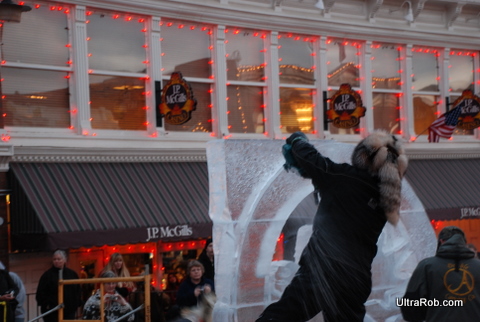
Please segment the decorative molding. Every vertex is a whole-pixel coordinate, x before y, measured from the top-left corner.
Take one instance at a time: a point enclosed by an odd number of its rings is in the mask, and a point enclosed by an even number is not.
[[[125,155],[121,156],[117,155],[102,156],[96,155],[23,155],[10,158],[11,162],[45,163],[124,163],[157,162],[206,162],[206,155],[153,155],[149,156],[143,155],[137,156]],[[0,161],[4,161],[1,157]],[[4,164],[1,162],[0,166]]]
[[[383,3],[383,0],[370,0],[368,3],[368,9],[367,7],[368,17],[369,19],[373,19]]]

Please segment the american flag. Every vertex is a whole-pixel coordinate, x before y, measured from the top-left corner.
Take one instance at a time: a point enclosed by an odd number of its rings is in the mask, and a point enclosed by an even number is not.
[[[445,113],[432,123],[428,128],[429,132],[428,139],[429,142],[439,142],[440,137],[446,138],[450,138],[457,125],[459,116],[461,112],[461,108],[462,107],[458,106],[450,111]]]

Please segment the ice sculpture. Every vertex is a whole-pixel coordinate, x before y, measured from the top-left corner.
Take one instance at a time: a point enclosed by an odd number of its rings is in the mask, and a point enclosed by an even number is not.
[[[287,220],[295,209],[313,190],[310,180],[303,179],[295,174],[286,172],[283,167],[284,160],[281,151],[283,140],[214,140],[207,143],[210,198],[210,216],[213,222],[213,234],[216,272],[215,281],[217,300],[214,310],[214,322],[253,322],[267,305],[276,300],[293,276],[298,266],[296,262],[311,233],[311,227],[307,224],[292,232],[297,236],[294,260],[272,261],[276,245],[281,232],[285,232]],[[367,310],[365,321],[403,321],[395,299],[403,294],[410,275],[419,260],[434,254],[436,244],[435,235],[423,206],[405,179],[402,190],[401,220],[396,228],[387,223],[378,242],[378,253],[372,265],[373,286],[371,295],[366,304]],[[336,162],[349,162],[354,145],[327,140],[312,140],[311,142],[320,152]],[[323,321],[318,316],[311,321]],[[309,215],[313,220],[314,210]]]

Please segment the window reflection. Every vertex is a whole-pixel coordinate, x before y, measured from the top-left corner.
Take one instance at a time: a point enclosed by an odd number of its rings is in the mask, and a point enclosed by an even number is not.
[[[334,39],[327,39],[327,58],[328,84],[331,86],[339,86],[344,83],[349,83],[352,87],[356,87],[360,85],[359,73],[359,60],[361,48],[361,43],[357,41]]]
[[[87,26],[89,61],[89,68],[93,69],[124,72],[146,72],[145,61],[146,57],[145,44],[145,33],[141,31],[146,27],[143,20],[127,14],[120,15],[108,12],[94,12],[88,16],[89,22]]]
[[[90,94],[91,124],[93,129],[110,129],[133,130],[146,130],[146,121],[145,100],[144,91],[145,93],[144,81],[137,78],[90,75]]]
[[[418,47],[414,47],[413,50],[412,62],[413,66],[413,75],[412,79],[413,89],[416,91],[439,91],[438,81],[439,79],[439,70],[438,59],[439,53],[437,49]]]
[[[394,45],[388,44],[374,44],[372,47],[372,88],[385,89],[401,89],[400,56],[398,48]]]
[[[434,120],[435,121],[440,115],[437,113],[438,97],[433,95],[414,95],[413,101],[414,109],[414,130],[417,135],[428,135],[428,128]]]
[[[373,93],[373,109],[374,123],[375,129],[382,129],[387,131],[390,133],[398,133],[400,130],[400,125],[399,104],[398,95],[389,93]]]
[[[6,126],[39,127],[62,128],[66,128],[70,127],[69,97],[68,80],[65,78],[68,74],[64,72],[11,68],[1,67],[3,81],[2,84],[2,89],[4,97],[3,105],[5,116],[4,121]]]
[[[294,35],[289,33],[287,34],[281,34],[279,41],[279,59],[280,79],[280,83],[297,84],[314,84],[313,69],[313,47],[312,42],[316,39],[312,37]]]
[[[265,71],[264,70],[264,64],[265,60],[264,55],[264,40],[266,33],[247,29],[243,29],[232,27],[228,27],[225,32],[225,38],[227,57],[227,79],[231,80],[254,81],[258,82],[263,81]]]
[[[449,90],[452,92],[456,92],[460,93],[468,89],[474,91],[473,84],[474,86],[474,54],[469,51],[455,50],[451,50],[449,60]]]
[[[212,75],[211,64],[211,55],[210,42],[211,28],[207,26],[201,26],[194,23],[184,22],[170,20],[161,22],[161,48],[162,74],[169,77],[174,71],[180,71],[184,77],[193,77],[208,78]]]

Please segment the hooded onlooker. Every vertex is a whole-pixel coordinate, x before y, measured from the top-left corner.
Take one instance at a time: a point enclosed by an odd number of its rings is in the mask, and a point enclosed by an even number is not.
[[[404,296],[399,304],[403,317],[407,321],[447,322],[454,321],[470,322],[479,321],[480,317],[480,260],[475,258],[473,252],[466,247],[466,240],[464,232],[456,226],[447,226],[439,234],[436,255],[425,259],[419,262],[410,279]],[[456,304],[452,300],[462,301],[461,305]]]

